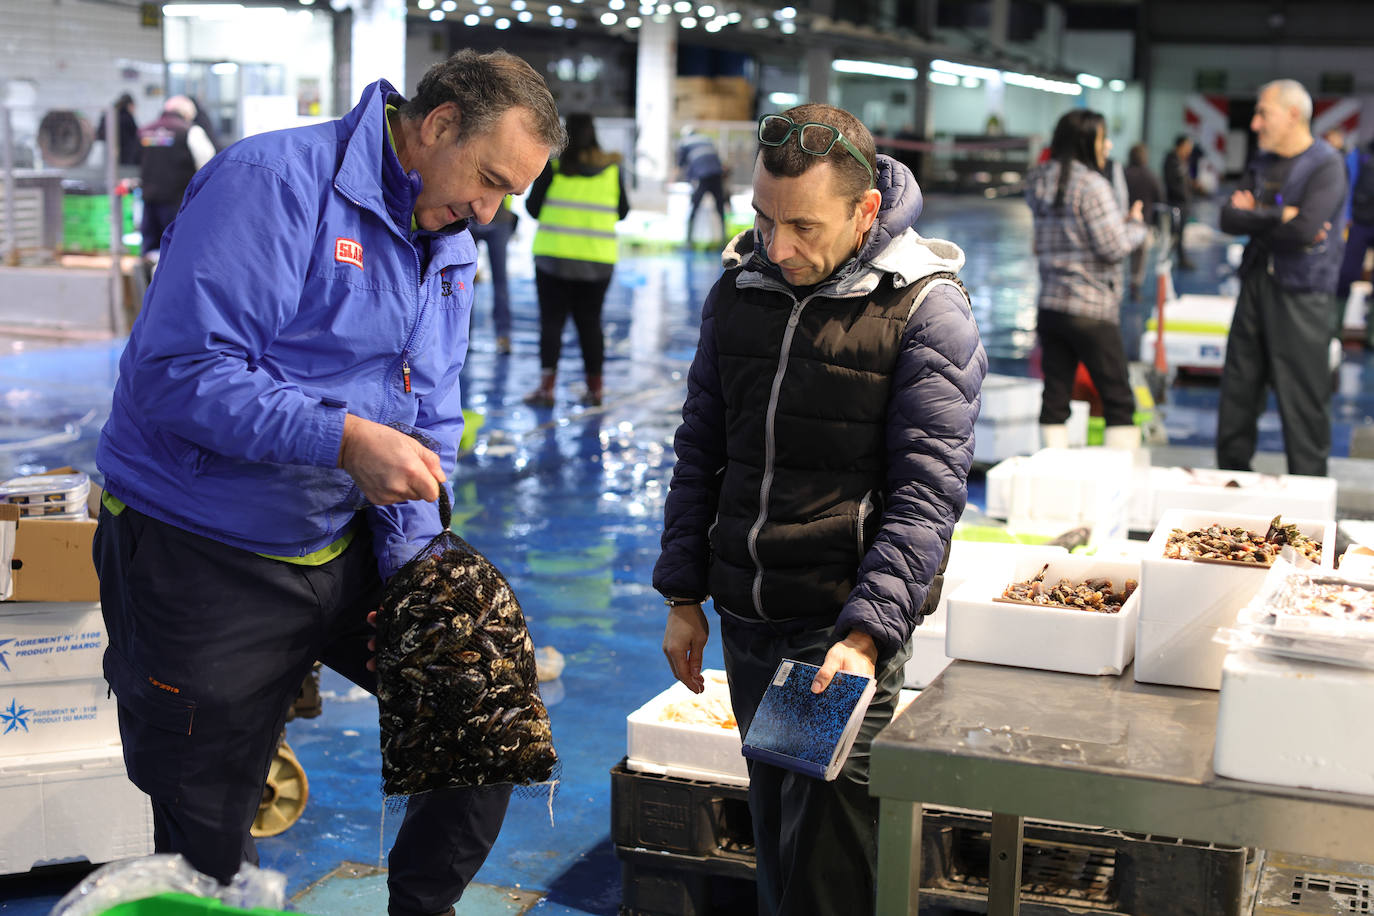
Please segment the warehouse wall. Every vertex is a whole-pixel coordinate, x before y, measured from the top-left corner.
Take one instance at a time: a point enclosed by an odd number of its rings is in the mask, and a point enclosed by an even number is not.
[[[15,107],[13,122],[17,142],[30,145],[39,120],[47,110],[67,108],[83,112],[95,125],[101,109],[126,90],[136,99],[136,118],[141,122],[154,118],[160,110],[163,79],[160,28],[141,25],[138,5],[123,6],[79,0],[0,0],[0,97]]]

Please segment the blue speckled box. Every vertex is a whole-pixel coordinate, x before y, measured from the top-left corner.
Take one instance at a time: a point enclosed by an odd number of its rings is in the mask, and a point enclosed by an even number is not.
[[[810,689],[819,666],[785,658],[780,664],[760,703],[743,743],[743,755],[755,761],[788,769],[818,779],[832,781],[843,766],[875,689],[874,678],[843,672],[837,673],[825,691],[814,695]]]

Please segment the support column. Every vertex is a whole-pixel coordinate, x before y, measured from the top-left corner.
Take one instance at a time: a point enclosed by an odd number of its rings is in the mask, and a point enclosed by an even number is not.
[[[351,29],[350,94],[341,107],[346,111],[357,103],[365,87],[379,78],[385,78],[404,95],[414,88],[405,86],[406,6],[405,0],[354,0]]]
[[[636,181],[636,206],[660,209],[666,207],[666,184],[672,179],[674,168],[672,153],[673,101],[675,95],[677,26],[674,21],[659,22],[647,17],[638,32],[636,102],[636,160],[631,169]]]
[[[811,47],[806,50],[805,65],[805,86],[801,101],[832,104],[838,104],[837,100],[832,97],[831,66],[834,56],[830,49],[822,47]]]
[[[988,38],[993,47],[999,49],[1006,49],[1008,37],[1009,14],[1010,0],[992,0],[991,5]]]

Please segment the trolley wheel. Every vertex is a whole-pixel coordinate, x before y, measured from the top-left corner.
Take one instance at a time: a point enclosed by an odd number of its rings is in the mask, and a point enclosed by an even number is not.
[[[251,835],[256,838],[275,836],[285,831],[299,819],[306,805],[309,794],[308,781],[304,769],[284,739],[280,744],[269,769],[258,811],[250,831]]]

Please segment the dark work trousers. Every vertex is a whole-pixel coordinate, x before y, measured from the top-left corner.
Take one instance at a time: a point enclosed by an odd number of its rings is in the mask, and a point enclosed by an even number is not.
[[[469,230],[475,241],[482,241],[486,243],[491,272],[493,296],[493,325],[497,337],[507,338],[511,336],[512,323],[507,265],[507,247],[515,228],[516,223],[499,215],[486,225],[473,221],[469,222]]]
[[[687,226],[686,240],[690,244],[696,215],[701,202],[708,193],[713,197],[720,223],[722,240],[728,240],[726,221],[727,198],[723,183],[723,175],[719,173],[702,177],[694,182]]]
[[[160,249],[161,236],[174,219],[179,211],[180,203],[151,203],[144,200],[142,218],[140,228],[142,253],[146,254],[152,251]]]
[[[376,692],[376,674],[367,670],[368,612],[377,608],[382,587],[365,524],[343,554],[322,566],[301,566],[272,560],[198,536],[127,508],[117,516],[102,509],[93,550],[110,644],[105,656],[105,675],[118,699],[118,716],[128,776],[153,802],[155,851],[182,853],[195,868],[227,884],[243,861],[258,863],[257,852],[249,832],[289,706],[317,658],[369,692]],[[390,916],[443,913],[457,900],[486,857],[499,832],[510,796],[509,786],[473,790],[446,790],[412,798],[389,859]]]
[[[826,782],[750,760],[749,808],[753,822],[759,913],[768,916],[848,916],[875,911],[878,803],[868,792],[869,753],[872,739],[892,718],[910,651],[907,647],[878,668],[876,691],[849,756],[836,781]],[[732,705],[742,735],[746,735],[758,704],[781,659],[788,658],[820,665],[833,641],[830,627],[787,635],[722,616],[721,634]]]
[[[576,328],[583,358],[585,376],[601,377],[604,360],[604,341],[601,323],[602,307],[611,279],[587,280],[567,279],[536,269],[536,286],[540,316],[540,365],[543,370],[556,370],[561,353],[563,329],[570,313]]]
[[[1217,463],[1222,470],[1249,470],[1257,446],[1258,424],[1271,387],[1277,398],[1289,474],[1326,476],[1331,437],[1329,348],[1331,296],[1329,292],[1296,292],[1283,289],[1262,267],[1244,274],[1227,341],[1218,410]]]
[[[1070,404],[1077,367],[1081,363],[1085,366],[1102,402],[1104,419],[1107,426],[1128,426],[1134,423],[1135,404],[1129,381],[1128,368],[1118,323],[1042,309],[1037,313],[1037,333],[1040,345],[1043,380],[1042,403],[1039,422],[1044,425],[1064,424],[1070,416]]]

